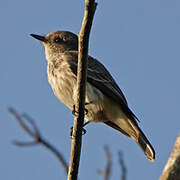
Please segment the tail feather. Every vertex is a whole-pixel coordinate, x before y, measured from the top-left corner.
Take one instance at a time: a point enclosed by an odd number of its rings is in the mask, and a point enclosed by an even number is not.
[[[155,152],[152,146],[148,140],[145,136],[143,132],[140,130],[141,132],[139,134],[138,138],[135,139],[133,138],[137,143],[143,151],[147,157],[147,158],[153,162],[154,162],[155,158]]]
[[[147,157],[147,158],[153,162],[154,162],[155,158],[155,152],[151,144],[146,137],[142,131],[138,126],[138,125],[131,120],[128,120],[128,121],[131,126],[135,131],[137,133],[135,133],[136,135],[131,136],[137,143],[143,151],[144,153]]]
[[[151,160],[153,162],[155,159],[155,152],[152,146],[142,131],[138,126],[136,122],[135,124],[132,120],[127,119],[125,120],[120,119],[122,120],[116,120],[115,122],[109,121],[104,123],[107,125],[108,125],[113,128],[119,131],[125,135],[130,137],[136,141],[136,142],[140,147],[149,160]]]
[[[129,137],[130,137],[128,133],[127,133],[121,128],[117,125],[111,121],[108,121],[104,122],[105,124],[119,131],[125,135]]]

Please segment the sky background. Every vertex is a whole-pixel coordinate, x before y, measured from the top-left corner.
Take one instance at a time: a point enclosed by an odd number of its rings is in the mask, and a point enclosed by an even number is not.
[[[120,167],[118,161],[118,152],[122,151],[127,170],[128,180],[153,180],[158,179],[171,152],[180,129],[180,119],[179,115],[180,105],[180,11],[180,1],[176,0],[119,0],[103,1],[99,0],[92,28],[90,39],[89,54],[102,62],[111,73],[126,96],[130,107],[141,121],[139,125],[142,129],[156,150],[156,162],[150,163],[135,142],[116,131],[102,124],[91,124],[86,127],[87,133],[83,137],[81,159],[79,171],[79,179],[91,180],[92,179],[101,180],[102,176],[96,173],[97,169],[104,169],[106,161],[103,147],[106,143],[109,146],[113,162],[111,180],[120,180]],[[0,19],[1,25],[0,32],[0,62],[0,77],[1,87],[0,100],[0,140],[1,144],[0,153],[0,179],[9,180],[13,179],[22,180],[40,179],[47,180],[66,179],[66,175],[61,165],[53,154],[41,146],[19,148],[11,144],[11,140],[31,140],[20,127],[12,115],[8,113],[7,107],[11,106],[21,113],[26,112],[33,118],[40,129],[43,136],[56,146],[69,162],[71,143],[69,136],[70,128],[73,124],[73,116],[70,110],[66,107],[55,97],[47,80],[46,68],[47,64],[45,60],[44,49],[41,43],[29,36],[30,33],[43,35],[56,30],[66,30],[78,33],[80,29],[84,11],[84,1],[67,0],[35,1],[20,0],[14,1],[7,0],[1,2],[0,11]]]

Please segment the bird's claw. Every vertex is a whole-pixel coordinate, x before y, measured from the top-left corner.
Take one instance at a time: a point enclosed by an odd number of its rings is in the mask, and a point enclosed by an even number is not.
[[[75,105],[73,105],[73,108],[72,113],[75,117],[78,112],[75,110]]]
[[[75,105],[73,105],[72,115],[73,114],[75,117],[78,113],[75,109]],[[87,115],[88,113],[88,109],[84,108],[84,112],[86,112],[83,114]]]
[[[70,129],[70,137],[72,140],[73,132],[73,125]],[[86,133],[86,129],[82,128],[82,135],[85,135]]]
[[[84,111],[86,116],[88,113],[88,109],[85,108]]]
[[[73,125],[70,129],[70,137],[72,140],[73,129]]]
[[[83,128],[82,131],[82,135],[85,135],[86,133],[86,129]]]

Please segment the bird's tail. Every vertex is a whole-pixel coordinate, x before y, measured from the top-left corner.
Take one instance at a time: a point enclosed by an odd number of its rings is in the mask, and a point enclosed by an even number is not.
[[[154,162],[155,158],[155,152],[152,146],[144,134],[141,130],[142,129],[138,128],[139,130],[139,132],[137,136],[136,137],[132,137],[137,143],[143,151],[144,153],[147,157],[147,158],[153,162]]]
[[[153,162],[155,159],[155,152],[152,146],[144,134],[141,130],[136,123],[131,120],[127,119],[126,120],[120,119],[119,119],[115,121],[114,122],[110,121],[104,123],[119,131],[125,135],[130,137],[133,138],[140,147],[149,160],[151,160]]]

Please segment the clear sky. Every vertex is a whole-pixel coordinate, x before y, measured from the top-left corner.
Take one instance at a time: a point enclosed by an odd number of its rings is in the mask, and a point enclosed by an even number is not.
[[[152,163],[148,161],[136,143],[114,130],[102,124],[91,124],[86,127],[87,133],[83,137],[79,179],[103,179],[95,170],[105,168],[105,158],[103,147],[107,143],[112,154],[113,165],[111,180],[120,179],[120,168],[118,162],[118,151],[122,150],[128,171],[128,179],[143,180],[152,180],[158,179],[168,158],[180,129],[180,119],[179,115],[180,105],[180,13],[180,0],[133,0],[103,1],[99,0],[90,38],[89,54],[102,62],[112,74],[127,98],[130,107],[142,122],[138,123],[156,150],[156,161]],[[11,144],[12,139],[25,140],[30,140],[15,120],[7,111],[7,106],[14,106],[20,113],[25,112],[34,118],[43,135],[62,152],[68,162],[69,160],[71,141],[68,134],[73,123],[73,117],[70,110],[57,100],[48,84],[46,72],[46,65],[43,46],[36,40],[29,36],[30,33],[45,34],[57,30],[66,30],[78,33],[80,29],[84,10],[84,1],[65,0],[37,1],[33,0],[29,1],[21,0],[13,1],[7,0],[1,2],[0,11],[1,32],[0,37],[0,61],[1,59],[0,72],[1,91],[0,96],[0,140],[1,144],[0,153],[0,179],[9,180],[13,179],[22,180],[40,179],[49,180],[67,179],[64,170],[55,157],[42,146],[23,148],[17,147]]]

